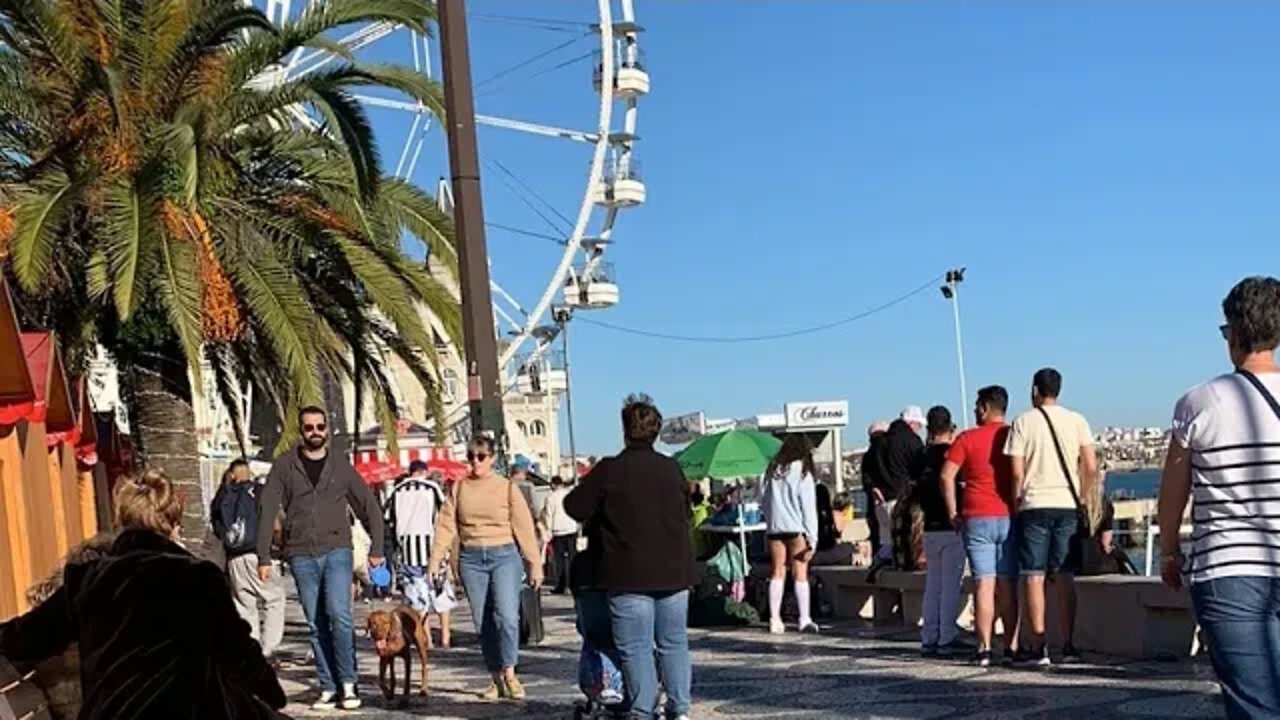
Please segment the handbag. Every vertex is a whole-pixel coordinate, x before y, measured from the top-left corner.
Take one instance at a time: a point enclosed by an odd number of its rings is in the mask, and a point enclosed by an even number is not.
[[[1083,505],[1072,478],[1069,465],[1055,428],[1046,410],[1042,407],[1037,408],[1044,418],[1049,428],[1054,444],[1057,456],[1075,506],[1077,518],[1077,529],[1070,542],[1076,551],[1075,556],[1082,561],[1084,548],[1092,536],[1092,530],[1090,526],[1088,514]]]

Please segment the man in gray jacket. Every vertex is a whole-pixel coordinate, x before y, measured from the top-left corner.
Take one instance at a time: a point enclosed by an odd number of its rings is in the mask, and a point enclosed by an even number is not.
[[[320,696],[312,708],[321,710],[334,709],[340,704],[345,710],[361,707],[357,693],[351,589],[354,565],[351,528],[347,510],[352,508],[372,539],[369,567],[380,565],[383,558],[384,526],[381,510],[375,497],[345,457],[329,452],[326,411],[310,405],[299,412],[301,443],[275,460],[261,496],[261,508],[257,538],[260,577],[265,581],[272,573],[269,562],[273,520],[283,505],[284,517],[283,550],[295,580],[308,625],[316,665]]]

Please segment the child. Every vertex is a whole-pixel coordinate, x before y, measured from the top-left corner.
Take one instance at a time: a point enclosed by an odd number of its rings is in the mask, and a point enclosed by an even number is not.
[[[588,540],[587,548],[574,557],[570,570],[570,581],[574,597],[578,631],[582,639],[578,674],[579,686],[587,698],[586,704],[577,708],[576,717],[596,717],[601,711],[612,717],[627,717],[629,710],[618,652],[614,642],[607,593],[595,588],[595,564],[598,560],[600,545],[598,528],[593,521],[583,531]]]

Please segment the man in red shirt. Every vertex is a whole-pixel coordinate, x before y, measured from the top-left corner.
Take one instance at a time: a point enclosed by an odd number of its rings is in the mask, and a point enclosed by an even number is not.
[[[1008,405],[1008,393],[1002,386],[988,386],[979,390],[975,407],[977,427],[960,434],[949,449],[941,477],[944,500],[953,525],[962,533],[976,587],[975,602],[975,630],[979,644],[976,660],[981,667],[990,666],[996,609],[1003,621],[1005,644],[1004,662],[1011,662],[1016,644],[1018,560],[1016,538],[1011,528],[1013,480],[1010,459],[1003,452],[1009,429],[1005,416]],[[956,475],[964,478],[963,496],[957,504]]]

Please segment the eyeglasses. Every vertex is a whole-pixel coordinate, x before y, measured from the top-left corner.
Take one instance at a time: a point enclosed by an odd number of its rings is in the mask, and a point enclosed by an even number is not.
[[[304,432],[324,432],[328,426],[324,423],[319,423],[317,424],[305,424],[302,426]]]
[[[1224,340],[1229,340],[1230,330],[1230,326],[1227,324],[1223,324],[1219,326],[1220,332]]]
[[[483,462],[489,458],[488,453],[478,452],[468,452],[466,457],[467,457],[468,462]]]

